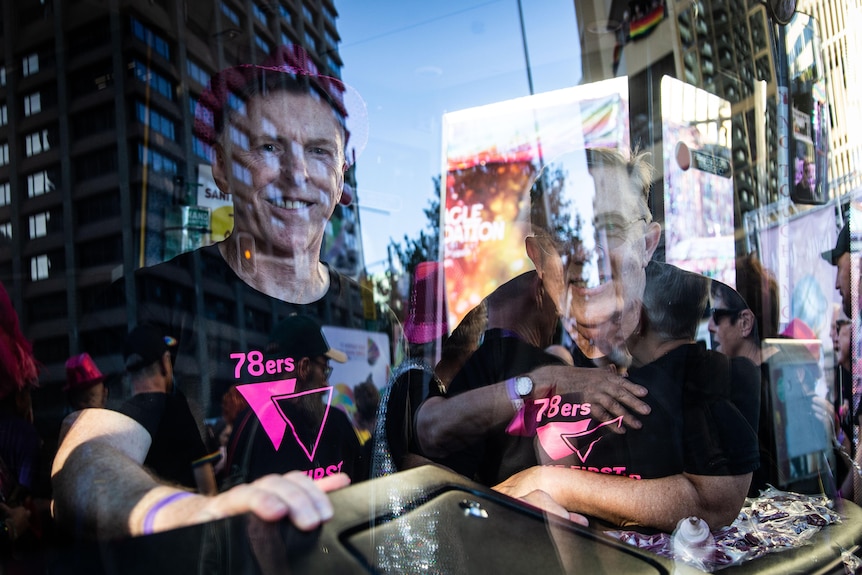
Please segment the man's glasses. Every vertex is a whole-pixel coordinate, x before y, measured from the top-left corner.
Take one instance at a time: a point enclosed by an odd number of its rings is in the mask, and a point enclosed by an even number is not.
[[[743,310],[737,310],[721,308],[715,308],[713,307],[708,310],[712,318],[714,323],[718,324],[723,318],[728,318],[735,319],[739,314]]]
[[[325,360],[311,360],[316,363],[323,369],[325,378],[328,380],[334,368]]]

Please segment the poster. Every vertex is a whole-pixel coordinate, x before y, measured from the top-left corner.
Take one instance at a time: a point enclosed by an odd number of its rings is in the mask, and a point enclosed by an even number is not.
[[[530,191],[534,179],[546,165],[567,152],[590,146],[603,146],[627,150],[629,146],[628,87],[626,77],[604,81],[445,114],[443,118],[443,149],[445,184],[441,192],[444,267],[449,325],[454,328],[467,312],[501,284],[533,268],[524,248],[524,239],[530,232]]]
[[[336,390],[331,404],[344,410],[352,420],[356,411],[353,390],[357,385],[370,380],[379,390],[383,390],[389,379],[391,363],[389,338],[387,334],[333,326],[324,326],[322,330],[331,348],[344,352],[348,357],[347,363],[329,362],[333,370],[328,381]]]
[[[708,276],[735,287],[734,211],[728,208],[734,201],[733,173],[731,159],[731,102],[666,75],[661,82],[662,131],[664,175],[664,220],[666,261],[681,268]]]

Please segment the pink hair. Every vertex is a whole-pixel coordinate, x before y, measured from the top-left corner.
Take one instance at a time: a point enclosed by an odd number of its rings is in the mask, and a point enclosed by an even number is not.
[[[29,387],[36,387],[38,375],[38,364],[33,355],[31,343],[25,338],[20,329],[17,313],[12,305],[11,299],[2,283],[0,283],[0,399]]]

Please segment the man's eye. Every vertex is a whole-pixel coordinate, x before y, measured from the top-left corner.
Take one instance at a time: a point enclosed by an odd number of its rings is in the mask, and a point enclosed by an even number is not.
[[[270,143],[266,143],[258,146],[258,150],[265,153],[277,153],[278,149],[276,145]]]
[[[320,155],[324,155],[328,156],[330,152],[326,149],[318,146],[316,146],[314,147],[309,148],[309,152],[312,154],[320,156]]]

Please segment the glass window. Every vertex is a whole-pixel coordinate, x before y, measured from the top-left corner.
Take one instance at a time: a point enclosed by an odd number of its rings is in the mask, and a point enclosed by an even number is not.
[[[9,164],[9,148],[8,143],[2,143],[0,146],[0,166],[3,166]]]
[[[0,206],[4,206],[9,204],[11,200],[11,187],[9,182],[0,182]]]
[[[266,27],[268,24],[268,18],[266,13],[264,9],[257,3],[253,3],[252,6],[253,13],[256,19],[262,24]]]
[[[49,276],[51,268],[51,262],[49,257],[46,253],[32,257],[30,260],[31,268],[31,273],[30,277],[32,281],[47,279]]]
[[[303,15],[308,22],[313,24],[315,19],[314,14],[310,8],[303,2],[302,7]]]
[[[271,48],[268,42],[259,35],[255,33],[255,43],[263,52],[267,54],[271,53]]]
[[[6,84],[6,70],[4,65],[0,61],[0,86],[5,86]]]
[[[278,7],[279,9],[279,13],[282,19],[288,24],[292,23],[292,15],[290,9],[283,5],[284,4],[279,3]]]
[[[149,27],[143,24],[140,20],[133,16],[131,19],[131,26],[134,36],[149,46],[153,48],[155,52],[167,60],[170,60],[170,49],[166,40],[158,34],[154,33]]]
[[[142,102],[136,102],[136,114],[139,121],[145,124],[149,124],[150,128],[171,140],[175,140],[175,123],[154,109],[148,109],[146,105]]]
[[[28,197],[32,198],[55,190],[54,176],[47,171],[43,170],[29,175],[27,177],[27,181]]]
[[[39,91],[25,96],[23,100],[24,102],[24,114],[29,117],[38,113],[41,111],[41,95]]]
[[[39,213],[29,216],[29,221],[30,239],[35,239],[47,235],[48,226],[51,216],[49,212],[42,212],[44,213]]]
[[[34,53],[24,57],[22,61],[22,73],[24,77],[30,76],[39,72],[39,55],[36,53]]]
[[[7,104],[3,103],[0,107],[0,126],[5,126],[8,122]]]
[[[177,162],[161,152],[138,143],[138,163],[147,165],[155,172],[159,173],[174,174],[178,173],[178,166]]]
[[[150,85],[156,92],[169,99],[173,100],[174,96],[174,86],[166,77],[148,67],[138,60],[133,60],[133,66],[134,74],[137,79]]]
[[[12,225],[10,221],[6,221],[4,222],[0,222],[0,235],[4,240],[8,240],[12,239]]]
[[[220,6],[222,14],[227,17],[228,20],[237,26],[241,26],[241,21],[239,16],[237,12],[223,0],[220,2]]]
[[[29,134],[25,136],[25,153],[27,157],[30,157],[51,149],[49,134],[49,129],[43,129],[41,131]]]
[[[208,86],[210,79],[210,74],[200,65],[190,58],[187,61],[187,72],[190,77],[203,86]]]

